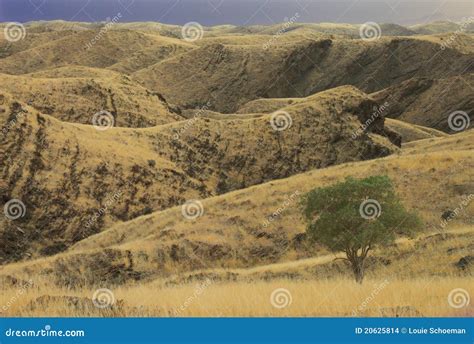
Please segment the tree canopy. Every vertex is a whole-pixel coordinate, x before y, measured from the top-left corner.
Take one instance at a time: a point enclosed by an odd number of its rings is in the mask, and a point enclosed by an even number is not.
[[[410,236],[421,227],[421,222],[416,214],[405,209],[396,194],[392,182],[388,176],[373,176],[361,179],[348,178],[343,182],[329,186],[313,189],[302,198],[303,214],[308,223],[307,232],[309,239],[322,244],[335,252],[346,252],[347,260],[355,267],[362,270],[356,278],[362,280],[363,276],[363,263],[369,251],[378,245],[386,245],[392,243],[398,233]]]

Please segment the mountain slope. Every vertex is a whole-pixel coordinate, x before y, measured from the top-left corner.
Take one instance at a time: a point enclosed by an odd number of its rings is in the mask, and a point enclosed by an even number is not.
[[[411,124],[401,121],[389,118],[386,118],[385,123],[386,127],[400,135],[402,143],[414,141],[428,138],[448,136],[446,134],[437,130],[426,127]],[[293,104],[303,101],[306,98],[261,98],[247,103],[245,104],[237,110],[237,114],[241,114],[243,116],[256,116],[271,113]],[[383,107],[377,107],[373,109],[373,117],[377,116],[381,109],[384,114],[385,112],[385,106]],[[205,112],[205,115],[214,118],[225,117],[225,115]],[[187,116],[187,111],[182,114]],[[379,99],[380,104],[384,103]],[[234,117],[239,115],[230,115]]]
[[[465,18],[461,23],[457,23],[449,21],[438,21],[430,23],[420,24],[414,25],[408,28],[420,34],[434,34],[450,32],[459,32],[457,31],[465,32],[469,32],[474,33],[474,23],[472,23],[472,19],[469,23],[469,18]]]
[[[170,47],[170,54],[180,49],[176,46],[188,46],[175,39],[172,43],[170,38],[128,30],[105,30],[95,29],[77,32],[65,37],[41,44],[19,52],[0,60],[0,73],[9,74],[22,74],[69,65],[76,65],[103,68],[109,67],[133,56],[139,51],[145,51],[150,48],[157,49]],[[156,62],[163,58],[157,57]]]
[[[353,87],[343,87],[311,96],[305,101],[282,109],[291,117],[278,118],[276,123],[272,114],[254,118],[230,120],[192,119],[146,129],[111,128],[101,132],[90,126],[61,122],[16,101],[5,93],[2,98],[2,127],[6,128],[2,141],[2,193],[5,202],[13,198],[22,200],[28,210],[26,217],[14,222],[3,219],[0,245],[1,261],[19,259],[27,255],[48,255],[64,250],[71,244],[100,231],[115,222],[128,220],[143,214],[181,204],[190,199],[208,197],[306,171],[351,161],[371,159],[387,155],[397,150],[387,137],[397,141],[397,136],[383,127],[384,120],[381,116],[360,136],[353,138],[353,134],[370,116],[375,103],[363,93]],[[286,130],[278,131],[273,127],[286,121]],[[102,207],[108,209],[103,216],[94,217]],[[17,226],[21,227],[25,235],[17,237]]]
[[[115,225],[103,232],[81,241],[66,252],[53,257],[14,265],[9,269],[9,273],[21,273],[27,270],[43,274],[60,286],[84,286],[105,283],[110,286],[136,280],[173,276],[178,272],[221,267],[249,267],[276,262],[284,262],[316,254],[320,256],[329,253],[320,246],[309,247],[304,242],[305,225],[300,213],[299,200],[302,194],[315,187],[338,182],[348,176],[357,177],[386,174],[393,180],[397,192],[405,206],[415,210],[421,215],[428,231],[441,231],[441,214],[448,209],[459,207],[469,193],[473,193],[472,175],[463,172],[473,170],[474,162],[472,153],[474,132],[470,131],[448,138],[430,139],[412,143],[411,150],[401,154],[371,161],[350,163],[313,171],[203,200],[201,216],[193,219],[183,217],[181,206],[168,209]],[[447,225],[473,224],[474,206],[469,204]],[[232,273],[227,270],[224,278],[232,281]]]
[[[410,123],[437,129],[449,133],[455,133],[456,126],[449,125],[449,115],[457,111],[464,111],[473,123],[474,119],[474,101],[472,85],[474,85],[474,74],[471,73],[456,77],[438,79],[426,78],[414,78],[393,86],[371,95],[379,104],[387,103],[386,116]]]
[[[385,124],[387,128],[395,132],[401,136],[403,144],[415,141],[424,140],[424,139],[440,137],[447,137],[448,135],[438,130],[426,127],[415,125],[401,121],[389,118],[386,118]]]
[[[4,90],[8,92],[16,99],[28,104],[41,112],[52,116],[63,121],[86,124],[95,124],[94,115],[102,111],[108,111],[113,118],[116,127],[149,127],[169,123],[184,119],[168,107],[160,95],[151,93],[125,76],[109,72],[109,77],[85,78],[82,69],[77,73],[83,77],[68,77],[54,78],[15,76],[0,74],[0,81]],[[56,74],[65,74],[68,67],[64,67],[61,71],[55,70]],[[73,70],[70,74],[74,74]]]
[[[301,36],[292,43],[280,43],[278,41],[266,50],[263,45],[226,45],[218,43],[206,45],[177,57],[171,58],[134,73],[133,77],[140,81],[149,89],[159,91],[169,102],[186,109],[200,107],[211,101],[211,110],[227,113],[233,113],[241,106],[249,101],[260,98],[304,97],[317,92],[342,85],[353,85],[367,92],[375,92],[415,77],[445,78],[474,72],[473,54],[467,54],[450,47],[443,50],[440,44],[426,39],[410,38],[382,38],[374,42],[365,42],[360,40],[336,39],[309,40]]]

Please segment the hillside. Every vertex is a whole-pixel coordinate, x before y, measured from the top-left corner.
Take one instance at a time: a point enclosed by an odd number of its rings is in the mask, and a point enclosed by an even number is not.
[[[420,34],[436,34],[450,32],[463,31],[467,32],[474,33],[474,23],[469,23],[469,18],[465,18],[467,19],[459,23],[448,21],[436,21],[436,22],[420,24],[411,26],[410,29]]]
[[[319,91],[343,85],[353,85],[366,92],[378,91],[416,77],[444,78],[472,73],[474,67],[471,63],[474,55],[461,52],[452,48],[441,50],[440,44],[427,40],[411,38],[382,38],[375,42],[366,42],[350,39],[334,39],[309,40],[299,35],[300,39],[290,43],[277,42],[267,49],[262,45],[230,45],[219,43],[212,43],[173,58],[168,59],[134,73],[133,77],[144,84],[147,88],[161,92],[168,101],[184,108],[196,108],[202,106],[210,100],[212,110],[227,113],[234,113],[241,106],[249,101],[260,98],[304,97]],[[447,65],[446,60],[454,62]]]
[[[166,57],[184,50],[187,45],[179,41],[157,35],[127,30],[108,30],[102,32],[98,29],[78,31],[54,40],[48,40],[43,43],[18,52],[0,60],[0,73],[7,74],[25,74],[62,66],[73,65],[102,68],[110,67],[120,62],[124,64],[123,68],[132,68],[135,60],[144,61],[152,59],[150,63],[157,62]],[[151,58],[156,53],[155,60]],[[139,55],[137,51],[144,51]],[[129,59],[129,62],[123,61]]]
[[[430,138],[443,137],[447,137],[447,134],[437,130],[421,126],[411,124],[401,121],[389,118],[386,118],[385,124],[387,128],[395,132],[401,136],[402,140],[402,144],[405,144],[411,142]]]
[[[424,80],[431,80],[435,88],[414,104],[415,110],[430,108],[432,96],[448,84],[454,83],[459,92],[450,95],[446,105],[437,105],[436,113],[446,117],[445,110],[460,109],[464,106],[470,89],[462,86],[470,83],[474,69],[472,62],[474,55],[472,34],[468,31],[430,35],[421,35],[411,29],[389,24],[381,24],[382,37],[371,42],[358,39],[359,25],[321,23],[317,24],[294,23],[291,29],[281,31],[282,25],[241,27],[225,26],[205,28],[201,39],[189,43],[182,39],[181,27],[154,23],[118,23],[105,30],[103,24],[71,23],[57,21],[28,23],[26,27],[31,34],[14,44],[4,41],[4,58],[0,58],[0,74],[39,74],[59,70],[66,75],[69,68],[90,67],[100,70],[102,77],[107,77],[107,70],[129,75],[131,79],[140,83],[151,92],[160,94],[168,104],[181,110],[200,108],[210,102],[210,110],[232,114],[249,101],[262,98],[306,97],[317,92],[344,85],[352,85],[368,93],[389,94],[393,91],[400,93],[409,85],[417,95],[429,87]],[[434,119],[422,120],[423,114],[412,115],[407,108],[406,120],[411,123],[446,131],[446,125]],[[408,104],[406,97],[390,117],[396,118]],[[117,75],[111,71],[110,77]]]
[[[122,284],[135,280],[147,280],[165,276],[173,276],[177,271],[188,272],[198,269],[248,267],[305,258],[313,254],[321,256],[328,253],[323,247],[307,247],[302,236],[305,226],[301,218],[298,204],[300,196],[313,187],[330,184],[349,176],[360,177],[369,175],[386,174],[391,177],[404,204],[411,209],[416,209],[424,219],[427,231],[436,232],[441,230],[441,216],[445,210],[459,207],[466,195],[474,192],[471,174],[463,172],[472,170],[474,163],[472,152],[474,132],[470,131],[452,138],[440,138],[415,142],[410,151],[381,159],[351,163],[313,171],[222,195],[202,200],[202,216],[191,220],[182,216],[180,206],[140,217],[130,221],[114,225],[110,229],[81,241],[65,253],[51,258],[13,265],[17,274],[26,269],[49,275],[58,286],[87,286],[106,281],[111,284]],[[450,226],[473,225],[474,208],[471,203],[456,218]]]
[[[464,111],[473,123],[474,121],[474,102],[473,91],[470,85],[474,84],[474,74],[470,73],[455,77],[438,79],[426,78],[414,78],[393,86],[371,95],[379,104],[388,103],[387,110],[385,114],[387,117],[394,118],[406,122],[440,130],[447,133],[454,133],[460,129],[454,124],[449,125],[449,115],[454,112],[459,111]]]
[[[350,161],[371,159],[390,154],[397,149],[385,136],[395,140],[397,136],[383,127],[383,118],[378,118],[368,131],[354,140],[351,135],[370,117],[374,102],[355,88],[343,87],[314,95],[302,102],[282,109],[292,116],[273,119],[271,114],[251,119],[229,120],[193,119],[142,130],[111,128],[104,131],[85,126],[61,122],[3,95],[2,127],[18,118],[18,123],[3,137],[2,172],[4,199],[24,199],[29,215],[19,224],[27,234],[20,243],[12,236],[17,229],[6,221],[1,243],[2,260],[22,258],[26,254],[53,254],[119,220],[127,220],[143,214],[184,203],[187,199],[202,198],[242,188],[316,168],[321,168]],[[114,206],[108,213],[89,226],[83,226],[108,200],[114,197]],[[286,130],[279,131],[272,129],[280,120],[288,121]],[[42,232],[41,237],[34,238],[37,230]]]
[[[195,27],[191,39],[182,26],[150,22],[85,23],[59,21],[24,22],[25,36],[15,42],[8,38],[4,23],[0,23],[0,192],[4,214],[0,219],[0,303],[10,305],[0,310],[3,316],[351,316],[376,285],[384,284],[383,296],[355,316],[460,316],[472,314],[472,308],[455,309],[446,305],[447,294],[454,288],[471,288],[474,239],[474,130],[474,37],[471,26],[446,21],[406,27],[388,23],[378,25],[380,37],[363,37],[362,24],[293,22],[270,25]],[[423,226],[413,239],[394,231],[395,242],[384,248],[373,247],[366,261],[367,276],[363,286],[349,280],[351,271],[340,253],[308,240],[300,202],[306,192],[353,178],[388,175],[403,206],[420,217]],[[274,289],[291,289],[295,308],[277,309],[267,302]],[[97,288],[111,292],[117,303],[103,309],[94,305]],[[180,308],[197,283],[207,291],[184,310]],[[26,290],[23,298],[16,297],[18,289]]]
[[[134,82],[127,76],[84,67],[64,67],[25,76],[15,76],[0,74],[0,82],[3,86],[3,90],[10,93],[14,99],[30,105],[40,112],[49,115],[62,121],[93,125],[94,115],[102,111],[108,111],[113,117],[114,125],[118,127],[148,127],[175,122],[184,119],[169,106],[159,94],[153,93]]]
[[[51,31],[40,33],[29,32],[24,39],[19,41],[14,44],[6,39],[5,40],[3,28],[0,33],[0,58],[4,58],[15,55],[15,54],[29,49],[33,49],[47,43],[52,42],[59,39],[63,39],[78,32],[71,30]]]

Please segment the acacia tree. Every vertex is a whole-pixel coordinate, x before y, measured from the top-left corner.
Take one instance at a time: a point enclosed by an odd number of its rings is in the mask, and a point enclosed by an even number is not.
[[[364,262],[370,250],[379,245],[384,246],[394,242],[396,235],[402,234],[411,236],[417,229],[421,228],[421,221],[415,213],[407,211],[403,206],[395,193],[391,180],[386,176],[373,176],[363,179],[348,178],[343,182],[327,187],[317,188],[304,195],[302,199],[303,214],[308,223],[307,234],[310,240],[324,245],[334,252],[345,252],[346,260],[350,263],[356,282],[362,283],[364,276]]]

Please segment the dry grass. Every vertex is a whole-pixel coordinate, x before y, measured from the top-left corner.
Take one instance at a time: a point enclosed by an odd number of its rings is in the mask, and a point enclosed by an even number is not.
[[[83,67],[77,67],[66,67],[47,71],[43,73],[37,73],[34,77],[0,74],[0,82],[3,86],[2,91],[8,92],[17,101],[27,103],[40,112],[47,114],[64,122],[78,123],[92,125],[94,114],[104,110],[114,114],[115,122],[115,127],[125,127],[129,128],[150,127],[171,123],[184,119],[169,110],[166,103],[135,82],[120,74],[102,69]]]
[[[119,288],[114,291],[116,302],[114,307],[101,310],[88,303],[94,293],[93,289],[66,293],[82,299],[78,304],[69,303],[62,299],[53,299],[46,301],[37,301],[42,294],[35,286],[19,297],[14,289],[1,293],[0,304],[6,305],[10,302],[11,306],[3,309],[4,316],[165,316],[229,317],[252,316],[362,316],[459,316],[474,315],[473,305],[458,309],[451,307],[448,302],[448,296],[451,290],[459,287],[472,292],[474,287],[473,279],[468,277],[437,278],[393,279],[367,279],[362,286],[347,278],[341,278],[322,280],[306,280],[302,281],[283,279],[268,282],[262,281],[253,283],[237,282],[206,283],[169,287],[160,287],[155,284]],[[292,301],[288,306],[280,309],[273,306],[270,300],[272,292],[281,287],[289,291]],[[52,288],[49,294],[53,296],[65,295],[65,291]]]
[[[407,143],[400,151],[387,141],[380,130],[354,140],[351,135],[365,119],[353,114],[370,116],[375,103],[364,93],[346,84],[371,92],[391,86],[378,94],[381,101],[393,93],[402,95],[393,109],[403,111],[405,121],[435,127],[447,109],[466,102],[464,83],[451,84],[472,56],[472,36],[461,37],[460,43],[435,60],[441,41],[438,37],[398,38],[385,37],[372,43],[328,35],[358,33],[358,27],[344,24],[303,25],[284,35],[269,50],[263,49],[277,27],[251,27],[248,34],[230,25],[206,29],[205,39],[193,45],[165,35],[179,36],[182,28],[151,23],[123,23],[103,35],[99,44],[83,49],[98,32],[97,27],[75,23],[76,30],[58,34],[64,22],[30,24],[28,36],[0,58],[0,80],[8,93],[0,99],[0,120],[11,125],[5,138],[4,180],[0,188],[26,203],[27,217],[14,223],[0,217],[1,257],[20,261],[0,267],[0,315],[13,316],[351,316],[355,310],[359,316],[450,316],[473,315],[473,308],[454,309],[447,302],[448,293],[455,288],[473,291],[472,264],[464,270],[455,265],[474,249],[473,201],[449,223],[447,237],[432,232],[440,226],[442,212],[458,207],[464,196],[472,194],[473,130],[450,136],[432,129],[388,119],[386,126],[400,132]],[[417,240],[401,239],[387,249],[372,252],[364,286],[353,283],[348,267],[324,249],[303,241],[305,225],[296,198],[288,203],[289,196],[348,178],[382,174],[390,176],[404,205],[420,213],[427,228]],[[115,113],[115,128],[100,133],[90,126],[91,115],[104,108]],[[293,125],[278,135],[269,125],[270,113],[281,108],[291,114]],[[414,77],[447,78],[435,83],[414,103],[406,97],[425,83],[394,84]],[[116,300],[112,307],[100,309],[91,300],[98,287],[112,289]],[[181,204],[190,199],[202,200],[204,215],[194,220],[183,218]],[[291,295],[292,303],[280,309],[270,303],[271,292],[284,287]],[[386,63],[394,44],[401,45],[395,57],[405,63]],[[362,55],[371,61],[363,71],[353,67]],[[107,204],[107,212],[91,224],[87,221]],[[385,77],[372,83],[365,76],[379,71]],[[108,201],[113,193],[120,195],[109,207]],[[275,75],[291,83],[275,83]],[[440,93],[445,95],[444,101],[433,103]],[[210,109],[197,116],[201,104]],[[306,95],[327,90],[304,98],[282,98]],[[277,212],[269,226],[263,223]],[[182,121],[197,115],[196,121]],[[443,90],[450,89],[449,99]]]
[[[271,116],[226,121],[201,119],[185,123],[180,122],[144,129],[121,128],[99,131],[90,126],[67,123],[39,113],[33,108],[20,104],[25,113],[6,137],[3,172],[6,194],[25,201],[29,216],[16,224],[27,233],[42,231],[37,240],[24,241],[21,248],[15,244],[14,253],[21,257],[30,248],[29,254],[34,257],[54,254],[86,237],[112,227],[112,223],[123,222],[154,212],[183,204],[188,200],[201,199],[292,175],[319,167],[389,154],[397,149],[387,140],[377,135],[364,136],[354,141],[351,136],[360,123],[349,111],[354,108],[367,106],[370,102],[366,95],[352,87],[342,87],[309,97],[305,103],[291,110],[294,123],[284,134],[284,138],[274,132],[269,123]],[[0,121],[9,124],[14,102],[13,97],[5,93]],[[333,126],[338,126],[339,120],[344,129],[338,132],[338,139],[329,150],[319,143],[328,140]],[[90,219],[108,203],[112,203],[104,215],[90,224]],[[0,219],[0,229],[6,228],[7,233],[19,231]],[[179,209],[172,221],[182,221],[189,225]],[[333,107],[341,105],[340,114],[334,118]],[[167,224],[154,233],[160,235],[159,231],[172,226]],[[256,217],[264,220],[265,214],[261,213]],[[116,201],[110,202],[116,193]],[[319,117],[314,116],[314,112],[320,113]],[[297,157],[300,163],[293,163]]]
[[[366,301],[383,280],[367,280],[364,285],[360,286],[351,279],[341,279],[298,281],[283,279],[269,282],[245,283],[227,283],[212,285],[205,289],[202,294],[180,312],[179,316],[336,316],[349,315]],[[389,283],[368,306],[366,310],[362,312],[364,316],[381,316],[381,308],[394,308],[402,306],[413,307],[425,316],[447,316],[456,314],[447,303],[447,296],[450,290],[460,287],[471,291],[474,285],[472,279],[465,278],[445,279],[427,279],[396,280]],[[194,295],[196,288],[191,286],[161,289],[155,293],[150,293],[150,288],[145,286],[124,290],[117,290],[117,296],[125,298],[132,304],[138,307],[142,304],[142,300],[147,300],[146,306],[154,306],[162,309],[165,314],[178,308],[190,297]],[[291,295],[292,302],[289,306],[281,309],[275,308],[270,301],[272,292],[279,288],[286,288]],[[430,292],[426,293],[426,287],[430,287]]]
[[[429,234],[413,240],[401,239],[392,247],[375,251],[371,254],[372,259],[386,259],[389,264],[373,263],[369,264],[364,285],[359,285],[352,280],[350,270],[340,261],[334,261],[334,255],[324,255],[297,261],[273,264],[246,269],[209,269],[175,275],[169,278],[158,278],[152,281],[118,286],[107,284],[74,290],[58,287],[48,278],[39,274],[19,276],[15,286],[4,288],[0,297],[0,311],[6,316],[173,316],[224,317],[245,316],[457,316],[474,315],[472,304],[458,309],[451,307],[448,302],[448,295],[453,289],[462,288],[472,295],[474,284],[472,277],[472,268],[461,270],[454,265],[460,257],[468,255],[473,245],[474,227],[453,228],[444,237],[439,234]],[[111,289],[115,298],[115,305],[101,310],[93,305],[92,298],[96,289],[105,287]],[[275,308],[270,301],[273,290],[285,288],[293,301],[287,307]],[[21,281],[32,278],[32,286],[20,287]],[[11,268],[3,269],[3,273],[12,272]]]

